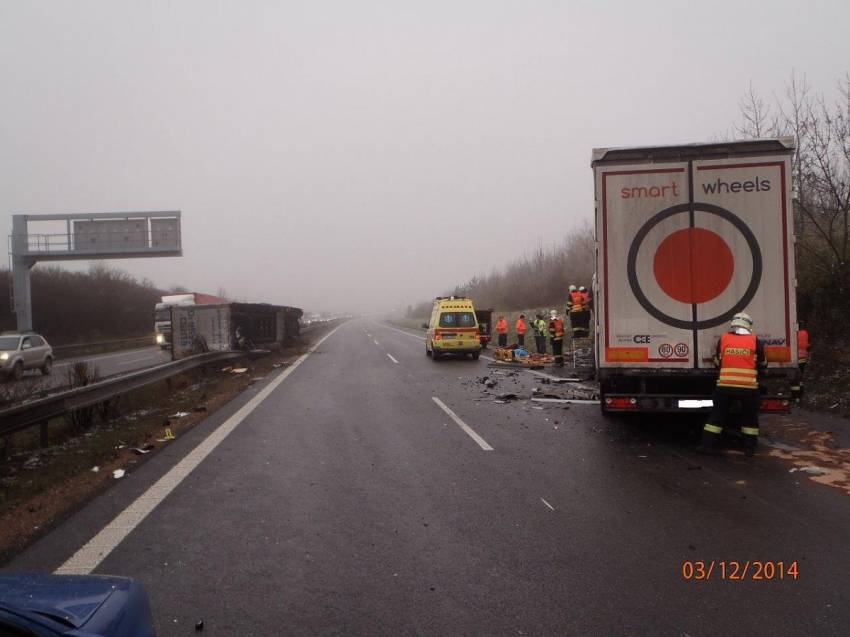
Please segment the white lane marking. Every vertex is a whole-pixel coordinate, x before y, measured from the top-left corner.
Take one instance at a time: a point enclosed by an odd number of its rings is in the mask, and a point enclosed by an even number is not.
[[[426,340],[425,337],[410,333],[410,332],[393,327],[383,324],[375,324],[384,328],[393,330],[411,337],[416,338],[422,340]]]
[[[553,511],[555,510],[555,508],[543,498],[541,496],[540,499],[547,507]]]
[[[431,399],[464,431],[485,451],[492,451],[493,449],[486,441],[462,420],[446,405],[437,397],[435,396]]]
[[[533,402],[545,403],[582,404],[600,404],[600,400],[576,399],[564,399],[542,398],[536,398],[532,397],[531,400]]]
[[[398,360],[394,358],[391,354],[387,353],[386,355],[395,363],[398,364],[399,362]]]
[[[322,338],[236,412],[226,420],[176,465],[131,504],[54,572],[58,574],[90,574],[148,514],[152,511],[248,416],[313,352],[326,340],[345,324],[341,324]]]
[[[376,344],[374,345],[379,345],[378,341],[373,339],[373,342]]]

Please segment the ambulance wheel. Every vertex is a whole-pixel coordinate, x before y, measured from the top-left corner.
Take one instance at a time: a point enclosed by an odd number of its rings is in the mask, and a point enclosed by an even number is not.
[[[480,355],[480,352],[476,352],[472,354],[472,359],[474,360],[478,360]]]
[[[442,357],[442,353],[435,350],[432,350],[432,359],[436,361],[437,360],[438,360]]]
[[[426,345],[425,351],[427,357],[428,356],[432,356],[432,354],[431,350],[428,349]]]

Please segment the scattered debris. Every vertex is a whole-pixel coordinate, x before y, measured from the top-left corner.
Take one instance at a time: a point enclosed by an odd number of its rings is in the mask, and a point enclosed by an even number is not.
[[[819,467],[815,466],[807,466],[803,467],[796,467],[789,469],[789,473],[801,472],[806,473],[812,475],[825,475],[829,473],[828,471]]]
[[[91,470],[92,472],[97,473],[100,471],[100,467],[98,466],[93,466]]]
[[[119,479],[123,478],[126,474],[125,470],[121,469],[117,469],[113,471],[113,478],[115,479]]]
[[[505,402],[518,399],[517,394],[513,393],[502,393],[497,396],[498,400]]]
[[[254,382],[259,381],[264,379],[263,375],[258,377],[252,377],[252,382]]]
[[[642,458],[644,459],[648,457],[645,455],[637,455],[638,458]]]
[[[484,383],[486,387],[490,388],[494,388],[497,384],[497,381],[493,380],[489,380]]]
[[[175,418],[180,419],[178,418],[183,418],[190,415],[190,412],[179,411],[174,414],[170,415],[169,418]]]
[[[195,625],[195,632],[203,632],[204,628],[204,622],[202,621],[198,621]]]
[[[232,366],[228,366],[221,369],[222,372],[230,371],[232,368]]]
[[[193,408],[194,413],[195,412],[204,412],[208,411],[208,409],[206,405],[200,405]]]
[[[598,404],[601,402],[597,399],[565,399],[559,398],[537,397],[533,397],[530,399],[534,402],[553,403],[576,404]]]
[[[154,445],[150,444],[146,444],[141,447],[131,448],[131,450],[138,455],[143,455],[149,453],[154,449]]]
[[[248,368],[235,368],[231,369],[231,374],[240,374],[248,372]]]

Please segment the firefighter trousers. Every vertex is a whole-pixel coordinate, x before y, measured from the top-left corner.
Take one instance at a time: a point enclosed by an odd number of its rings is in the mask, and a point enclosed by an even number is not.
[[[551,340],[552,351],[554,356],[554,362],[555,366],[560,367],[564,367],[563,348],[563,338],[557,338],[553,337]]]
[[[716,445],[725,427],[735,424],[739,422],[745,448],[752,449],[757,445],[759,431],[758,418],[760,403],[760,395],[757,389],[737,389],[729,390],[717,387],[712,398],[713,407],[708,420],[704,426],[702,438],[703,447],[712,448]],[[739,411],[735,410],[738,406]]]

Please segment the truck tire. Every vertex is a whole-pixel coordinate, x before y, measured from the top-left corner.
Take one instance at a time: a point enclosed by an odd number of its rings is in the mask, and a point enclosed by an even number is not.
[[[437,360],[438,360],[442,357],[442,353],[437,351],[438,350],[432,350],[432,359],[436,361]]]
[[[476,352],[472,354],[472,359],[474,360],[478,360],[480,356],[480,352]]]
[[[13,366],[10,376],[11,379],[16,381],[21,379],[23,375],[24,367],[22,361],[17,361]]]
[[[48,356],[45,359],[43,364],[40,369],[42,375],[50,375],[53,366],[53,362],[52,358]]]

